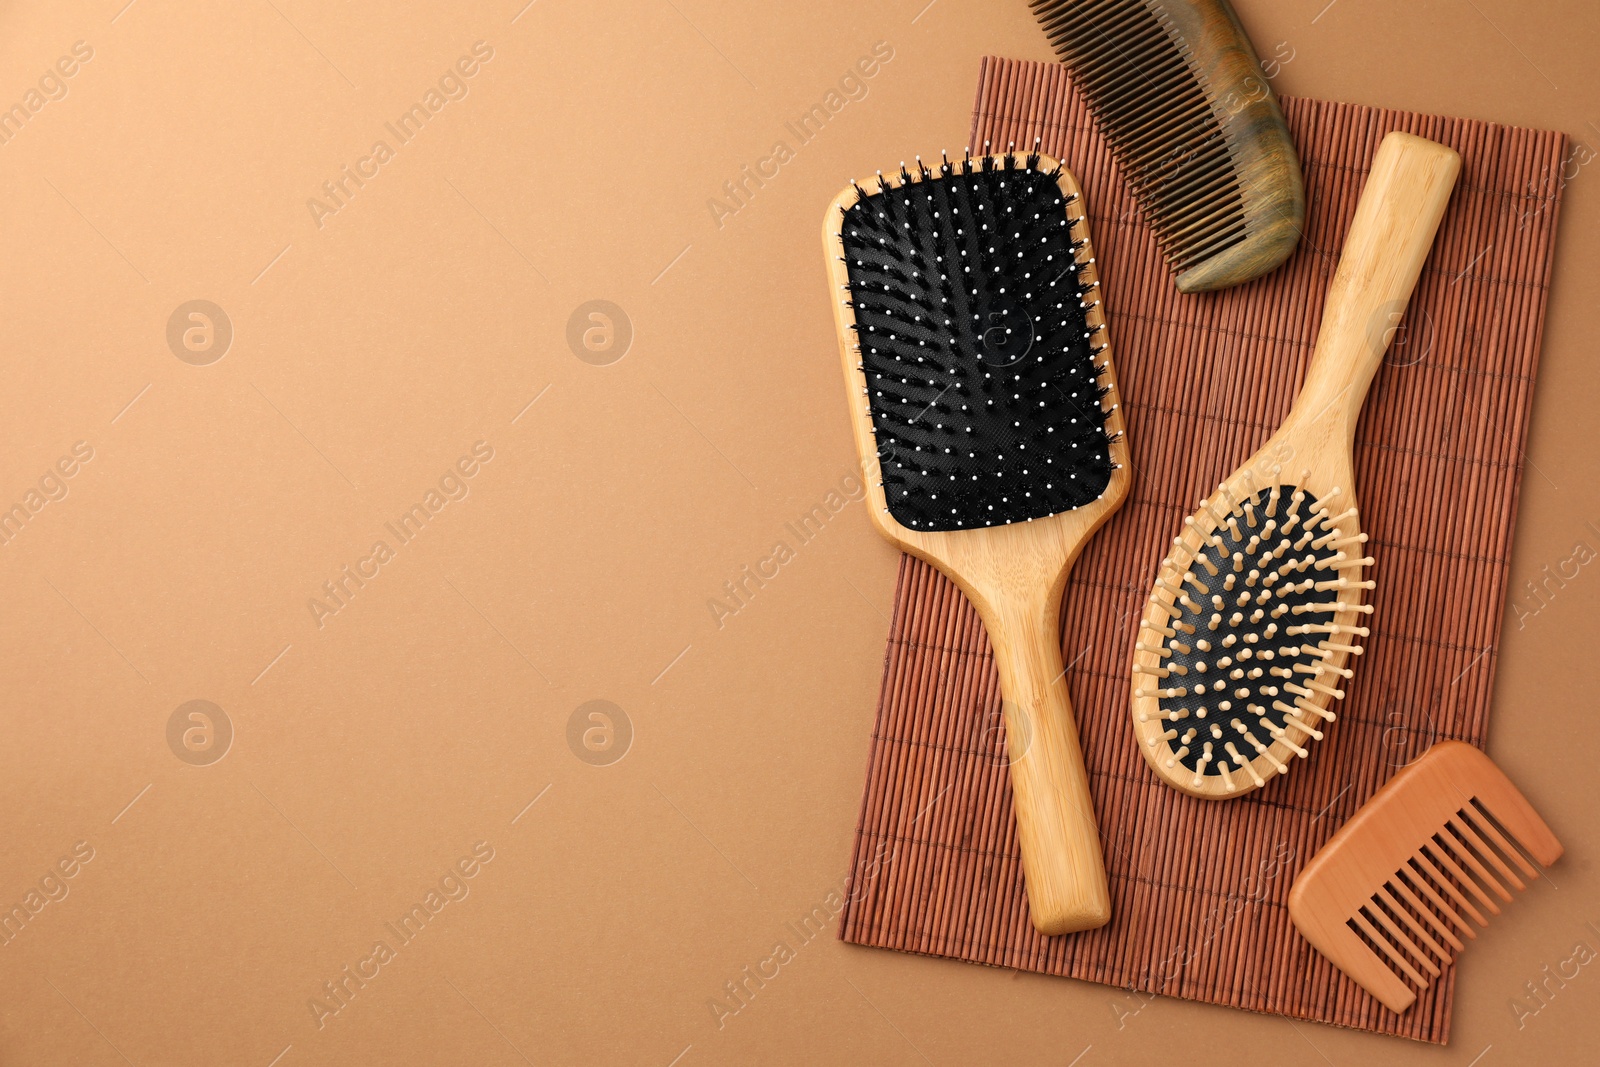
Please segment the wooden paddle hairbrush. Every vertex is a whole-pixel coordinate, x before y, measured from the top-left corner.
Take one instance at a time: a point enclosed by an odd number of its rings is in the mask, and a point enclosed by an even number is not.
[[[1465,945],[1456,932],[1472,940],[1477,935],[1465,915],[1482,927],[1488,924],[1482,912],[1500,913],[1490,894],[1507,902],[1513,899],[1506,887],[1525,888],[1514,867],[1531,879],[1540,874],[1523,853],[1547,868],[1563,854],[1562,846],[1522,794],[1484,753],[1458,740],[1438,743],[1387,783],[1324,845],[1297,877],[1287,898],[1290,915],[1299,932],[1336,966],[1392,1011],[1404,1012],[1441,971]]]
[[[856,443],[864,466],[881,474],[867,479],[871,518],[886,539],[940,569],[963,590],[984,620],[999,672],[1022,866],[1033,924],[1047,935],[1098,927],[1109,920],[1109,895],[1090,793],[1062,666],[1060,608],[1067,575],[1085,541],[1123,501],[1128,485],[1127,453],[1082,195],[1074,178],[1055,161],[1036,154],[968,158],[878,178],[875,191],[852,185],[833,201],[824,224],[824,245],[834,288],[847,294],[835,308]]]
[[[1154,233],[1181,292],[1223,289],[1267,273],[1286,259],[1299,241],[1305,210],[1303,184],[1297,156],[1281,110],[1240,23],[1225,0],[1032,0],[1031,6],[1090,109]]]
[[[1351,468],[1355,426],[1365,395],[1412,292],[1460,168],[1459,156],[1447,146],[1393,131],[1377,150],[1326,299],[1320,330],[1305,382],[1284,424],[1253,457],[1200,505],[1160,565],[1133,657],[1132,717],[1139,748],[1154,771],[1173,787],[1200,798],[1221,799],[1248,793],[1288,767],[1336,716],[1328,707],[1352,672],[1345,665],[1369,630],[1358,621],[1373,610],[1361,598],[1374,582],[1361,580],[1365,559]]]

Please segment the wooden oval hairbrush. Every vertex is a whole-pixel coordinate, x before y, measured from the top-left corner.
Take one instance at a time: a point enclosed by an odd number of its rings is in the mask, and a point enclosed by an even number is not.
[[[1394,131],[1380,143],[1328,292],[1316,347],[1301,390],[1284,424],[1255,455],[1199,506],[1159,567],[1133,656],[1132,718],[1140,752],[1162,780],[1185,793],[1213,800],[1243,795],[1281,773],[1337,718],[1328,705],[1340,697],[1359,638],[1366,637],[1363,568],[1367,565],[1353,482],[1352,455],[1356,422],[1364,397],[1414,288],[1459,171],[1459,156],[1446,146]]]
[[[1085,541],[1123,501],[1130,479],[1105,325],[1080,189],[1059,163],[1036,154],[971,158],[879,177],[874,191],[851,185],[829,206],[823,236],[831,280],[844,297],[834,306],[856,442],[864,467],[876,467],[882,478],[867,478],[872,521],[889,541],[940,569],[963,590],[983,619],[998,668],[1024,878],[1033,925],[1048,935],[1098,927],[1110,919],[1109,896],[1100,843],[1061,658],[1060,608],[1067,575]]]

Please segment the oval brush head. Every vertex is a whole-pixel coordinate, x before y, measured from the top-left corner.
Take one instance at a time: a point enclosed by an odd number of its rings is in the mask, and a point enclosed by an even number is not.
[[[845,210],[841,235],[886,504],[894,520],[916,531],[949,531],[1019,522],[1078,508],[1101,497],[1112,475],[1106,394],[1088,313],[1098,303],[1097,284],[1077,258],[1088,239],[1074,239],[1074,201],[1039,164],[1040,157],[1007,155],[918,167],[916,181],[903,167],[899,184],[884,181]]]
[[[1225,484],[1199,508],[1160,566],[1135,649],[1133,708],[1136,735],[1145,758],[1170,783],[1196,796],[1226,796],[1251,790],[1309,753],[1306,745],[1323,737],[1321,726],[1337,719],[1329,704],[1344,697],[1339,684],[1352,674],[1343,662],[1362,651],[1356,641],[1369,633],[1353,620],[1373,610],[1359,600],[1375,583],[1361,580],[1362,568],[1373,562],[1359,553],[1368,536],[1359,531],[1356,507],[1340,508],[1343,492],[1336,488],[1319,498],[1298,484],[1280,484],[1276,466],[1271,485],[1256,489],[1249,476],[1237,491]]]

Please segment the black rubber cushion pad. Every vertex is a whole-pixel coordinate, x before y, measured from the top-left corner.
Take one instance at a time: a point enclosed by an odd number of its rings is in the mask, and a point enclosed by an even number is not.
[[[1112,472],[1094,343],[1083,306],[1088,302],[1071,230],[1075,214],[1055,179],[1028,160],[1013,158],[1003,163],[947,163],[916,180],[866,195],[844,212],[842,234],[854,313],[888,506],[892,517],[911,529],[945,531],[1025,521],[1081,507],[1103,494]]]

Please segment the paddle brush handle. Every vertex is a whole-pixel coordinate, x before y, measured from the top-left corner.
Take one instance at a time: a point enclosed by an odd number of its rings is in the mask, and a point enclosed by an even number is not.
[[[1061,934],[1103,926],[1110,918],[1109,892],[1083,757],[1066,685],[1059,638],[1059,586],[1052,601],[1042,604],[1032,597],[996,606],[986,624],[1000,676],[1012,786],[1025,884],[1033,923],[1043,934]]]
[[[1326,300],[1320,331],[1306,382],[1295,405],[1295,417],[1310,420],[1343,418],[1347,435],[1353,441],[1355,422],[1368,388],[1401,321],[1440,222],[1461,166],[1458,153],[1446,146],[1399,131],[1388,133],[1378,148],[1352,222]]]

